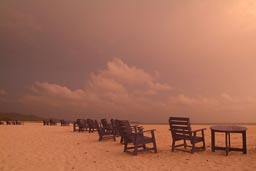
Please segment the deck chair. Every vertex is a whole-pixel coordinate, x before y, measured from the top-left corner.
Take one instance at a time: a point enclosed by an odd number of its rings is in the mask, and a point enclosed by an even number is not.
[[[78,131],[78,120],[80,119],[77,119],[77,120],[73,122],[73,129],[74,133],[76,131]]]
[[[105,131],[109,131],[112,132],[113,131],[111,123],[108,123],[106,119],[101,119],[101,124],[103,129],[105,129]]]
[[[89,126],[86,119],[79,119],[78,121],[77,119],[78,131],[80,132],[87,131],[89,128]]]
[[[177,148],[175,147],[179,147],[183,146],[185,151],[187,151],[186,148],[187,147],[192,147],[190,152],[194,154],[195,150],[205,150],[205,146],[204,131],[207,128],[204,128],[196,130],[191,130],[190,118],[178,117],[170,117],[169,120],[169,124],[172,137],[172,151],[173,151]],[[178,141],[182,141],[184,143],[176,145],[177,140]],[[202,143],[202,146],[198,147],[196,147],[197,142],[198,143]],[[191,145],[189,145],[188,146],[187,141],[189,141]]]
[[[24,123],[24,122],[16,120],[15,119],[15,124],[18,125],[23,125]]]
[[[74,122],[73,123],[73,129],[74,133],[75,131],[79,131],[79,127],[80,121],[83,119],[78,119]]]
[[[120,136],[120,134],[117,127],[115,119],[111,119],[111,123],[112,127],[111,125],[113,132],[114,130],[114,132],[116,136]]]
[[[106,130],[106,129],[101,126],[103,125],[98,124],[97,120],[95,120],[95,126],[97,127],[97,131],[99,136],[99,141],[105,140],[108,139],[113,139],[115,142],[116,140],[115,132],[112,130],[113,131],[109,130]]]
[[[130,125],[130,122],[127,120],[123,120],[122,124],[124,124],[131,129],[132,132],[136,132],[143,131],[143,127],[139,125]],[[113,121],[116,128],[117,133],[118,133],[121,138],[120,139],[120,143],[123,144],[124,144],[124,137],[123,133],[120,129],[119,121],[117,120],[113,120],[112,123]]]
[[[57,122],[55,120],[51,119],[50,120],[50,125],[57,125]]]
[[[43,125],[49,125],[51,123],[47,120],[43,120]]]
[[[137,155],[138,151],[153,150],[154,150],[155,153],[157,153],[157,149],[155,137],[154,132],[156,130],[146,130],[148,131],[140,130],[136,130],[138,129],[133,130],[129,123],[129,121],[125,120],[117,120],[119,129],[121,134],[122,134],[124,141],[124,152],[131,152],[127,150],[133,149],[132,153],[135,155]],[[152,147],[146,147],[146,144],[152,144]],[[145,133],[149,133],[150,136],[145,136]]]
[[[61,121],[60,119],[60,122],[61,126],[69,126],[69,122],[62,119]]]
[[[6,121],[7,126],[8,125],[12,125],[12,121]]]
[[[91,133],[95,131],[93,130],[97,130],[97,125],[96,121],[91,119],[87,119],[88,129],[89,127],[89,133]]]

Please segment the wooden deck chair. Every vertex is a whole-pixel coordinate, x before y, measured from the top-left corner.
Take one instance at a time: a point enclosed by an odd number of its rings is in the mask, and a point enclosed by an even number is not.
[[[172,137],[172,151],[173,151],[177,148],[175,147],[179,147],[183,146],[185,150],[187,146],[188,147],[192,147],[191,151],[189,152],[193,153],[197,150],[205,150],[205,146],[204,131],[207,128],[204,128],[196,130],[191,130],[190,118],[178,117],[170,117],[169,120],[169,124]],[[202,143],[202,146],[198,147],[196,147],[197,142],[198,143]],[[182,141],[182,144],[180,144],[176,145],[177,140],[178,141]],[[187,141],[189,141],[191,145],[189,145],[188,146]]]
[[[99,124],[98,123],[96,119],[95,122],[95,126],[97,127],[97,131],[99,136],[99,141],[105,140],[108,139],[113,139],[115,142],[116,140],[115,132],[113,130],[111,131],[112,130],[107,130],[104,128]]]
[[[89,128],[89,133],[94,132],[96,129],[97,131],[97,122],[96,124],[95,120],[89,119],[87,119],[87,123]]]
[[[69,122],[62,119],[63,120],[60,120],[61,127],[62,126],[69,126],[70,123]]]
[[[124,143],[124,152],[131,152],[127,150],[133,149],[132,153],[135,155],[137,155],[138,151],[152,150],[156,153],[157,153],[157,149],[155,137],[154,132],[156,130],[149,130],[145,131],[141,130],[138,131],[136,128],[134,131],[130,125],[129,121],[125,120],[117,120],[119,129],[121,134],[122,137],[123,135]],[[151,147],[146,147],[146,144],[152,144]],[[145,133],[149,133],[150,136],[145,136]]]
[[[108,123],[106,119],[101,119],[101,124],[103,129],[105,129],[105,131],[109,131],[112,132],[113,131],[111,123]]]

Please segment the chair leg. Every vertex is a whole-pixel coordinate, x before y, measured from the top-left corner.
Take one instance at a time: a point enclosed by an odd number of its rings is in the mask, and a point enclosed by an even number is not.
[[[157,148],[155,140],[153,142],[154,152],[157,153]]]
[[[204,131],[202,131],[202,135],[203,143],[203,149],[205,152],[206,148],[204,135]]]
[[[143,144],[143,149],[146,150],[146,146],[147,145]]]
[[[127,150],[128,143],[126,142],[125,141],[124,148],[124,152],[128,151]]]
[[[153,131],[151,131],[152,139],[154,150],[155,153],[157,153],[157,148],[155,136]]]
[[[191,153],[193,154],[195,151],[195,143],[193,143],[192,146]]]
[[[120,142],[122,145],[123,143],[123,137],[121,135]]]
[[[175,144],[175,140],[173,140],[172,145],[172,150],[170,151],[174,152]]]
[[[191,153],[193,154],[195,151],[195,144],[194,137],[192,137],[192,141],[191,142],[192,146]]]
[[[183,141],[184,141],[184,147],[186,150],[187,144],[185,138]]]
[[[134,145],[134,155],[137,155],[138,149],[138,144],[136,142]]]

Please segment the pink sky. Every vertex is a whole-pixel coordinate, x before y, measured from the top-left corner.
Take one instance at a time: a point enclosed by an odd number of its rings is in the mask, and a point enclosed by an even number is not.
[[[39,114],[37,115],[74,119],[78,117],[93,118],[111,117],[150,122],[167,122],[168,117],[172,115],[181,116],[189,116],[195,122],[256,122],[256,74],[256,3],[252,0],[236,0],[232,1],[210,0],[183,1],[177,0],[169,1],[165,0],[155,1],[151,0],[127,1],[110,0],[106,1],[75,1],[61,0],[36,2],[31,0],[23,1],[11,1],[5,0],[0,2],[1,9],[0,22],[0,111]]]

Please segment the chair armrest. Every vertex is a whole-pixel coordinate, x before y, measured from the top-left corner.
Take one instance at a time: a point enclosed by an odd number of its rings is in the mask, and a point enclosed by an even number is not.
[[[148,130],[137,132],[135,133],[136,137],[138,135],[143,135],[144,137],[144,133],[147,133],[145,134],[150,133],[152,138],[156,136],[154,135],[156,130],[157,129],[150,129],[152,130]]]
[[[145,132],[152,132],[157,130],[155,129],[152,129],[150,130],[141,131],[144,133]]]
[[[203,129],[192,130],[191,132],[193,133],[206,130],[206,128],[201,128]]]
[[[144,128],[141,126],[137,125],[133,125],[129,127],[135,132],[139,132],[143,131]]]
[[[132,133],[135,135],[142,134],[148,132],[155,133],[153,132],[157,130],[153,129],[152,130],[148,130],[136,132]]]
[[[139,125],[132,125],[129,127],[136,128],[143,128],[143,126]]]

